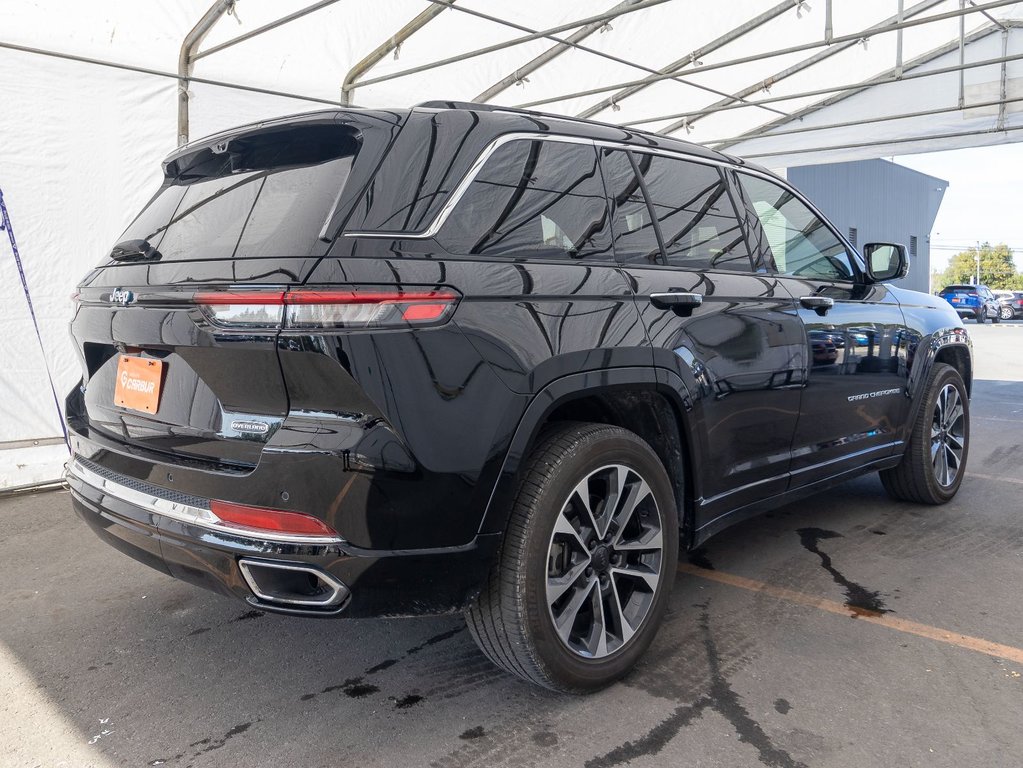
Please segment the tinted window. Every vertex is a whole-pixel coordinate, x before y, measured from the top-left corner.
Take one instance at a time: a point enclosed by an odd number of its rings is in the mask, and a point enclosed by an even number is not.
[[[437,238],[451,253],[496,256],[612,260],[606,200],[598,168],[596,151],[592,145],[549,141],[515,140],[498,147],[472,182],[452,212]]]
[[[940,295],[944,296],[945,295],[955,293],[963,293],[969,295],[977,295],[977,289],[973,286],[947,286],[941,290]]]
[[[315,166],[293,169],[272,174],[266,178],[239,241],[236,256],[240,258],[270,256],[307,255],[313,252],[321,230],[343,187],[342,181],[348,177],[352,166],[352,157],[348,157]]]
[[[778,185],[764,179],[740,173],[739,177],[743,188],[758,216],[778,271],[785,274],[822,279],[851,280],[854,275],[845,246],[820,218],[789,191]]]
[[[603,150],[603,171],[611,208],[615,255],[621,262],[657,264],[660,260],[660,247],[652,221],[650,210],[644,197],[632,164],[627,153],[620,150]]]
[[[634,153],[660,230],[668,263],[685,269],[724,269],[752,271],[744,235],[735,214],[723,175],[716,167],[658,155]]]
[[[254,137],[240,136],[225,142],[227,147],[218,153],[205,149],[175,161],[168,169],[168,177],[163,187],[121,236],[120,241],[144,240],[159,251],[161,260],[302,256],[325,252],[327,245],[318,238],[346,183],[358,147],[348,128],[333,126],[300,127]]]

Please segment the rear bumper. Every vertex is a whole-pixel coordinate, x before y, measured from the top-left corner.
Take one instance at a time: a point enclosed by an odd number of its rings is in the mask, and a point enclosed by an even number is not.
[[[355,617],[424,615],[459,611],[476,595],[496,551],[498,536],[481,536],[464,547],[414,551],[362,551],[341,540],[235,531],[208,518],[209,500],[172,492],[110,472],[78,456],[72,458],[66,477],[76,513],[107,543],[133,558],[170,576],[244,601],[261,610],[317,617]],[[312,601],[263,587],[252,577],[255,568],[267,573],[283,568],[289,573],[303,572],[325,589]]]
[[[954,308],[958,316],[962,319],[975,319],[984,316],[984,312],[981,308],[973,307],[966,307],[956,306]]]

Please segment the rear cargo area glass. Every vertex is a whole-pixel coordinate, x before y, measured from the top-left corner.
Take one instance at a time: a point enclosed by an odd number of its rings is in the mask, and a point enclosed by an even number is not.
[[[204,148],[169,163],[163,186],[118,241],[144,241],[158,252],[153,258],[166,261],[280,257],[320,255],[326,251],[330,233],[322,232],[350,174],[360,144],[351,128],[333,125],[311,125],[236,137],[212,148]]]

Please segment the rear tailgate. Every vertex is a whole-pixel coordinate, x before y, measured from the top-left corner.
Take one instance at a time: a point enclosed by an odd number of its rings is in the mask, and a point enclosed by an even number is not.
[[[353,112],[303,117],[289,122],[268,124],[208,140],[175,153],[165,164],[165,183],[99,267],[82,282],[71,330],[82,358],[82,386],[68,398],[68,418],[71,428],[164,456],[164,460],[193,459],[242,468],[253,466],[288,412],[288,398],[278,360],[274,321],[247,332],[227,331],[212,323],[194,298],[204,292],[253,290],[273,294],[301,284],[325,252],[398,128],[396,116]]]

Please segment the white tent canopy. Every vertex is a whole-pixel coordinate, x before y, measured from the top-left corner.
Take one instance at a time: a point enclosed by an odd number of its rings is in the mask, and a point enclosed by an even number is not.
[[[365,106],[405,106],[427,100],[472,100],[578,116],[665,132],[742,155],[774,168],[1016,141],[1023,138],[1023,2],[947,0],[627,0],[599,5],[590,0],[496,2],[481,0],[219,0],[180,0],[174,4],[8,0],[0,12],[0,184],[13,224],[40,327],[41,341],[37,340],[6,239],[0,241],[0,267],[6,310],[0,323],[0,489],[56,479],[66,455],[47,377],[48,366],[61,399],[79,377],[79,361],[67,337],[71,290],[106,250],[157,186],[162,156],[175,147],[185,126],[191,139],[249,121],[348,102]]]

